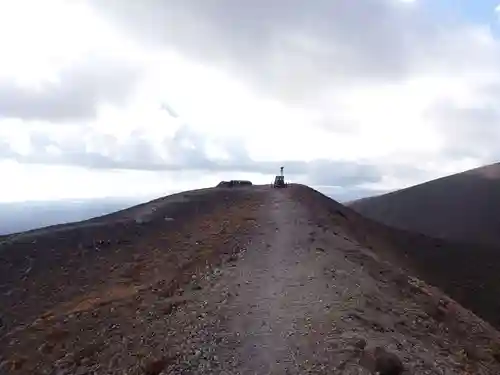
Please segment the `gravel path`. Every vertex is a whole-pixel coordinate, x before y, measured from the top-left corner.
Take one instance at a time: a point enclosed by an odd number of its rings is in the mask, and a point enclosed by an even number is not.
[[[235,284],[235,297],[225,312],[230,318],[226,324],[238,337],[236,349],[232,354],[238,358],[238,374],[291,374],[313,371],[317,373],[330,373],[333,367],[344,366],[356,356],[356,337],[344,341],[346,351],[337,347],[340,330],[339,312],[346,307],[344,299],[356,293],[357,285],[348,285],[346,278],[333,279],[330,266],[335,259],[335,272],[343,275],[354,274],[358,267],[334,251],[327,252],[317,241],[317,229],[309,219],[309,214],[300,203],[290,199],[285,192],[277,190],[270,193],[269,200],[264,206],[266,213],[260,224],[262,230],[259,236],[254,237],[250,248],[242,257],[238,265],[227,275]],[[335,239],[336,243],[342,246],[343,240]],[[338,298],[335,303],[333,296]]]
[[[246,198],[232,201],[224,199],[217,212],[195,215],[176,233],[167,236],[169,247],[159,241],[148,245],[153,249],[130,264],[136,285],[122,279],[114,288],[116,300],[102,301],[80,312],[51,317],[27,328],[57,335],[57,344],[40,343],[41,333],[34,342],[29,329],[10,336],[8,361],[0,361],[0,369],[18,368],[20,374],[29,365],[40,369],[39,374],[118,374],[141,375],[189,374],[265,375],[326,374],[365,375],[440,374],[500,374],[500,368],[500,339],[496,331],[433,288],[400,272],[397,268],[379,259],[375,252],[360,245],[344,232],[343,220],[349,219],[339,212],[340,205],[327,207],[305,187],[293,186],[286,189],[255,188],[247,193]],[[88,342],[97,342],[98,346],[90,347]]]
[[[195,304],[187,304],[180,314],[197,310],[196,334],[190,336],[191,354],[184,358],[180,367],[172,367],[169,373],[216,374],[372,374],[381,369],[380,360],[387,356],[404,364],[408,372],[380,372],[380,374],[460,374],[469,366],[460,355],[460,342],[446,326],[440,326],[424,311],[419,301],[407,295],[408,284],[397,283],[391,267],[386,269],[373,253],[352,241],[338,228],[327,228],[321,225],[310,209],[285,190],[271,190],[255,215],[255,231],[236,260],[215,270],[204,287],[203,298]],[[494,374],[484,368],[475,368],[474,373]],[[456,348],[449,342],[456,342]]]
[[[262,374],[276,371],[293,370],[299,369],[298,349],[295,344],[306,341],[315,341],[314,332],[308,329],[313,321],[322,325],[327,317],[324,313],[328,308],[327,302],[324,298],[331,293],[328,283],[322,280],[322,269],[320,256],[310,257],[306,216],[299,205],[285,198],[281,192],[275,191],[268,205],[269,214],[266,222],[261,224],[264,230],[261,237],[257,237],[250,251],[243,256],[238,267],[228,276],[236,282],[237,294],[228,310],[228,315],[233,317],[228,323],[232,331],[238,335],[240,343],[235,354],[239,359],[239,372],[243,374]],[[314,348],[309,346],[310,353]]]
[[[332,277],[329,265],[334,257],[339,275],[355,274],[357,266],[332,251],[327,252],[315,238],[317,228],[309,219],[309,214],[301,204],[291,199],[287,193],[281,190],[271,190],[256,215],[256,231],[250,239],[246,249],[239,254],[239,258],[229,266],[219,270],[215,284],[203,286],[211,291],[198,306],[186,306],[185,310],[204,310],[205,324],[197,327],[199,334],[195,341],[198,347],[193,349],[194,357],[185,361],[190,364],[182,370],[197,373],[257,374],[300,374],[309,372],[329,374],[336,365],[345,371],[349,364],[357,362],[360,353],[358,347],[360,338],[355,335],[343,337],[344,348],[338,348],[340,327],[334,323],[341,316],[332,296],[337,296],[346,308],[345,298],[356,293],[357,285],[353,289],[340,277],[337,281]],[[370,374],[367,370],[356,365],[356,374]]]
[[[300,203],[294,201],[283,191],[276,190],[270,192],[257,215],[257,233],[253,235],[246,250],[241,253],[237,262],[223,270],[205,306],[209,308],[217,305],[218,327],[207,335],[210,341],[204,343],[215,356],[209,356],[209,368],[215,368],[219,371],[234,374],[297,374],[307,370],[317,373],[330,373],[334,363],[345,367],[357,349],[352,344],[350,350],[338,351],[335,346],[339,331],[333,323],[338,308],[332,304],[332,295],[345,296],[349,287],[325,274],[325,267],[333,256],[313,244],[314,226],[308,221],[308,214]],[[343,260],[344,274],[355,271],[355,265]],[[206,373],[207,367],[203,360],[199,373]],[[210,300],[218,296],[230,296],[221,300]],[[354,337],[347,341],[354,345],[358,340]],[[206,315],[214,315],[213,311],[208,310]],[[215,342],[224,344],[214,348]]]

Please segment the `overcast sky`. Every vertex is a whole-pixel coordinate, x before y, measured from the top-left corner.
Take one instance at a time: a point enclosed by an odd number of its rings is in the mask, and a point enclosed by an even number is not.
[[[500,155],[500,14],[495,1],[449,0],[251,0],[175,0],[108,1],[19,0],[0,2],[0,171],[2,176],[0,201],[119,196],[152,196],[174,191],[216,184],[220,179],[243,178],[268,184],[282,164],[291,180],[315,186],[342,199],[399,188],[498,160]]]

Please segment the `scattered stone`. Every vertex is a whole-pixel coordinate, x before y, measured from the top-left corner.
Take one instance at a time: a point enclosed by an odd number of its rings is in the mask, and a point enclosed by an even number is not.
[[[53,351],[54,347],[54,345],[46,342],[41,345],[40,346],[38,349],[39,352],[43,354],[49,354]]]
[[[164,358],[157,360],[153,360],[149,362],[144,366],[143,371],[145,375],[159,375],[167,365],[167,361],[166,358]]]
[[[375,372],[381,375],[399,375],[403,373],[404,367],[400,359],[394,353],[388,352],[385,348],[381,347],[376,347],[374,350]]]
[[[353,345],[356,349],[363,350],[365,349],[367,345],[367,341],[365,339],[361,338],[355,341]]]

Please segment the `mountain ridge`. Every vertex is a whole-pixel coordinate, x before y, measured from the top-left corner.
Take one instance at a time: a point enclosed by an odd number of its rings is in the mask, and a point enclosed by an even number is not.
[[[1,313],[0,352],[5,359],[0,367],[16,374],[43,371],[156,374],[165,373],[268,373],[272,368],[278,373],[322,373],[367,374],[382,370],[378,355],[384,352],[412,374],[437,373],[443,368],[454,373],[497,374],[500,370],[500,364],[495,357],[500,335],[492,326],[466,309],[472,306],[483,318],[499,311],[499,305],[487,306],[466,298],[464,308],[437,289],[439,283],[460,298],[460,291],[470,294],[470,289],[443,285],[446,280],[435,279],[432,286],[426,282],[421,264],[427,260],[414,255],[415,248],[400,249],[417,240],[413,237],[367,219],[341,204],[306,186],[294,184],[284,189],[256,186],[249,188],[210,188],[162,198],[98,220],[100,226],[75,225],[66,231],[44,230],[30,237],[18,237],[0,249],[0,305],[9,307]],[[488,285],[482,296],[492,295],[494,285]],[[462,273],[450,274],[452,282],[459,281]],[[427,250],[424,258],[434,255],[434,247]]]
[[[466,243],[496,246],[500,245],[500,210],[496,210],[500,203],[500,163],[494,163],[489,165],[448,176],[382,195],[362,199],[349,203],[348,206],[367,217],[393,227],[427,235],[433,237]]]

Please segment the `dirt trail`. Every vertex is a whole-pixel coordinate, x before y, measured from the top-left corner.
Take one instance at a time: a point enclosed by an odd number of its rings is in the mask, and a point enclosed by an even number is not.
[[[316,243],[319,234],[305,207],[281,191],[272,191],[261,217],[261,235],[255,237],[249,249],[242,257],[238,265],[228,276],[236,285],[236,296],[226,312],[231,318],[227,324],[239,337],[239,345],[235,355],[239,358],[239,374],[298,373],[313,371],[320,373],[330,373],[336,367],[346,367],[349,361],[356,356],[357,336],[347,337],[343,351],[336,347],[340,335],[338,317],[341,310],[347,308],[344,299],[355,296],[359,287],[358,283],[352,284],[352,278],[333,278],[331,272],[341,275],[356,274],[356,265],[345,260],[342,254],[330,248],[327,254],[323,244]],[[345,239],[334,238],[328,246],[346,247]],[[371,287],[365,284],[365,292]],[[363,282],[361,276],[357,282]]]
[[[269,212],[267,216],[268,222],[263,223],[264,233],[251,247],[257,251],[249,251],[243,257],[237,269],[230,276],[240,291],[230,307],[230,327],[239,335],[241,345],[238,349],[241,373],[255,374],[288,369],[295,369],[299,367],[296,346],[297,340],[307,340],[305,328],[312,318],[323,319],[327,304],[323,297],[331,293],[328,285],[322,278],[322,267],[318,257],[311,259],[308,247],[308,237],[306,217],[300,206],[277,191],[271,195],[270,202],[266,205]]]
[[[215,270],[203,287],[203,299],[178,311],[182,317],[188,311],[197,311],[198,321],[193,328],[198,332],[189,338],[192,353],[183,359],[179,367],[172,367],[170,373],[217,374],[372,374],[375,369],[374,348],[380,346],[397,355],[411,374],[459,374],[470,368],[460,356],[460,342],[446,326],[432,327],[437,325],[418,302],[404,295],[406,286],[397,285],[397,277],[387,279],[392,273],[383,267],[375,255],[347,237],[340,228],[328,228],[321,226],[305,204],[292,197],[289,191],[271,190],[256,215],[257,232],[251,236],[245,249],[234,262]],[[474,369],[474,373],[494,374],[482,367]],[[443,342],[450,346],[449,351],[442,350]]]
[[[247,199],[226,205],[220,210],[186,226],[189,235],[179,232],[179,241],[170,240],[170,244],[184,247],[169,252],[156,250],[140,264],[155,266],[155,283],[147,284],[131,297],[127,296],[79,314],[66,315],[47,324],[58,332],[66,333],[63,340],[50,354],[37,355],[33,363],[43,363],[48,373],[72,374],[77,373],[153,375],[178,374],[278,375],[321,374],[370,375],[377,369],[376,346],[394,354],[406,368],[405,374],[500,374],[500,357],[495,359],[496,344],[500,348],[498,333],[469,312],[447,300],[440,292],[402,273],[392,265],[379,259],[375,252],[362,246],[345,233],[342,221],[349,220],[334,207],[313,203],[314,196],[307,187],[294,186],[281,190],[259,187],[249,190]],[[183,259],[182,254],[186,258],[181,278],[173,289],[168,281],[170,267]],[[18,348],[46,348],[30,342],[28,331],[11,342],[24,344]],[[87,356],[89,340],[95,340],[100,345]],[[82,342],[86,351],[77,349]],[[379,372],[396,375],[402,372]],[[144,272],[145,278],[154,272]]]

